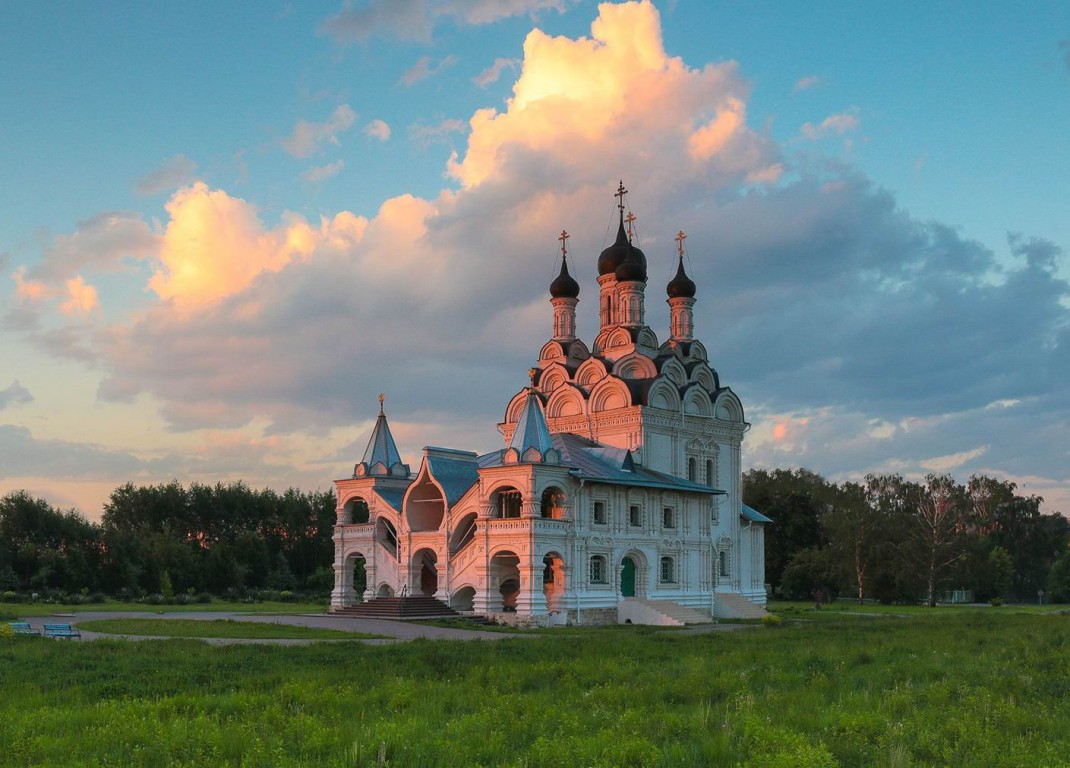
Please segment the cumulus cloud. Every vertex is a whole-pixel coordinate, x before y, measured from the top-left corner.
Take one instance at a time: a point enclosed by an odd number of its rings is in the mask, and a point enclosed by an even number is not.
[[[0,410],[10,407],[26,404],[33,402],[34,398],[28,389],[21,385],[19,381],[15,380],[5,389],[0,391]]]
[[[79,275],[65,281],[66,299],[59,308],[64,315],[88,314],[99,307],[99,297],[95,287],[86,283],[83,276]]]
[[[437,24],[447,20],[460,25],[479,25],[488,24],[517,15],[533,15],[541,10],[552,9],[563,13],[569,0],[367,0],[367,2],[346,2],[340,11],[323,22],[319,30],[337,43],[365,42],[373,36],[395,37],[403,40],[425,42],[430,40],[432,31]]]
[[[391,136],[391,128],[386,122],[380,119],[374,119],[365,126],[364,131],[365,135],[379,140],[383,142],[388,141]]]
[[[816,140],[824,138],[830,135],[841,135],[858,129],[860,122],[859,111],[856,107],[849,110],[827,117],[818,125],[808,122],[801,127],[801,135],[808,140]]]
[[[451,55],[435,62],[428,56],[421,56],[416,63],[402,74],[400,81],[403,85],[410,86],[429,78],[452,66],[456,63],[456,57]]]
[[[84,270],[103,271],[116,271],[156,254],[160,245],[159,233],[138,214],[124,211],[104,211],[78,223],[74,233],[53,237],[36,265],[25,271],[23,283],[28,293],[40,293],[39,289],[32,287],[32,282],[44,285],[59,285]]]
[[[319,152],[327,145],[338,145],[338,136],[351,128],[357,119],[357,114],[346,104],[341,104],[325,122],[319,123],[302,120],[296,124],[291,135],[280,142],[287,153],[297,158],[306,158]]]
[[[185,186],[192,182],[198,165],[182,153],[171,158],[138,180],[135,186],[136,193],[143,196],[150,196],[172,191],[179,187]]]
[[[473,78],[473,82],[480,87],[484,88],[500,79],[502,72],[506,69],[515,70],[519,62],[517,60],[508,58],[497,58],[491,66],[483,71]]]
[[[302,178],[311,183],[317,183],[337,175],[344,167],[344,161],[340,159],[321,166],[313,167],[302,173]]]
[[[753,427],[746,445],[748,465],[805,465],[839,479],[877,470],[924,474],[929,466],[953,466],[957,475],[999,466],[1005,477],[1037,477],[1050,488],[1070,486],[1065,436],[1070,430],[1070,285],[1061,276],[1066,257],[1053,243],[1016,236],[999,255],[947,225],[911,218],[888,192],[845,164],[794,168],[776,143],[747,124],[748,85],[733,61],[693,66],[664,52],[658,13],[648,2],[601,6],[589,37],[569,38],[530,32],[513,92],[503,110],[482,109],[469,118],[467,143],[445,168],[457,185],[428,198],[400,194],[366,219],[344,212],[314,222],[290,213],[268,220],[252,203],[198,182],[171,197],[150,285],[159,303],[90,337],[107,373],[99,394],[110,401],[151,394],[174,429],[222,428],[264,422],[275,436],[329,428],[375,416],[377,392],[388,392],[392,424],[405,424],[405,452],[440,434],[449,445],[484,450],[501,445],[493,426],[551,329],[546,289],[560,263],[556,233],[567,227],[580,286],[579,333],[590,342],[596,330],[595,260],[615,226],[614,187],[623,175],[649,263],[647,321],[663,338],[669,317],[659,293],[675,271],[675,232],[687,231],[689,269],[699,288],[694,324],[724,382],[740,394]],[[852,126],[845,118],[814,127],[833,135]],[[437,135],[465,127],[445,121]]]

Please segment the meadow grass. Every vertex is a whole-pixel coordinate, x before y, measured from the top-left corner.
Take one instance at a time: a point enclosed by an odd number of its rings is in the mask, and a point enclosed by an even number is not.
[[[229,612],[285,614],[325,614],[328,605],[321,603],[306,603],[271,601],[249,603],[237,601],[214,601],[210,603],[192,603],[184,605],[154,605],[136,602],[107,601],[103,603],[66,604],[46,603],[17,603],[6,604],[0,607],[0,612],[26,618],[56,615],[101,612],[185,613],[190,612]]]
[[[375,634],[350,632],[334,629],[297,626],[273,623],[224,620],[157,619],[150,618],[114,618],[79,622],[78,629],[107,634],[180,638],[229,638],[252,639],[321,639],[342,640],[381,639],[387,636]]]
[[[705,634],[624,629],[486,641],[419,641],[389,646],[321,643],[303,647],[213,646],[183,640],[137,643],[116,641],[70,642],[24,639],[0,641],[0,765],[263,766],[775,766],[1057,766],[1070,764],[1070,615],[989,611],[924,612],[897,619],[857,616]]]

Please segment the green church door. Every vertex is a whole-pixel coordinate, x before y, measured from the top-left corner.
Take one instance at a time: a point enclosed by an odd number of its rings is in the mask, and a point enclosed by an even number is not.
[[[636,593],[636,566],[634,560],[630,557],[626,557],[622,560],[621,583],[621,595],[625,597],[634,597]]]

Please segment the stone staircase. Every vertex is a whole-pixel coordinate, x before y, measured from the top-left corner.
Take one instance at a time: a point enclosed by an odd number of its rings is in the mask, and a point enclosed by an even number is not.
[[[476,618],[460,614],[436,598],[425,596],[407,596],[405,597],[377,597],[366,602],[340,609],[332,609],[330,615],[355,618],[404,619],[455,618]]]
[[[713,619],[709,613],[668,600],[651,600],[635,597],[623,599],[618,606],[618,620],[622,623],[648,624],[666,626],[679,626],[695,624],[712,623]]]
[[[714,600],[714,614],[720,618],[745,619],[760,619],[767,615],[765,608],[750,601],[736,593],[715,593]]]

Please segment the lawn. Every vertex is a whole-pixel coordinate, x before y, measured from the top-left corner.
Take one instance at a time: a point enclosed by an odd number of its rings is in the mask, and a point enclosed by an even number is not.
[[[216,647],[183,639],[140,644],[117,641],[72,642],[24,639],[0,641],[0,765],[281,766],[761,766],[1070,766],[1070,614],[938,609],[900,617],[845,616],[703,635],[624,628],[483,642],[416,641],[399,645],[319,644],[302,647],[254,646]]]
[[[14,603],[0,604],[0,614],[20,617],[24,619],[45,616],[108,611],[126,611],[156,613],[209,612],[225,612],[291,614],[301,613],[322,614],[327,610],[327,604],[271,601],[259,602],[215,601],[208,603],[192,603],[184,605],[155,605],[139,602],[107,601],[103,603],[84,603],[79,605],[48,603]]]
[[[108,634],[181,638],[214,638],[340,640],[379,639],[386,636],[366,633],[356,633],[333,629],[296,626],[274,623],[221,620],[158,619],[150,618],[115,618],[79,622],[79,629]]]

